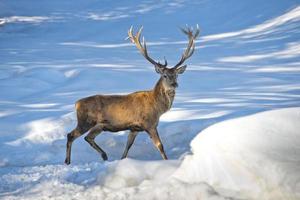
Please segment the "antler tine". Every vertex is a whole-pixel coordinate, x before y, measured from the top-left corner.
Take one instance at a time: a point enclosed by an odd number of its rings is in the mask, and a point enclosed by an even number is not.
[[[134,42],[132,32],[133,27],[132,25],[128,31],[128,38],[127,36],[126,40],[129,39],[130,39],[133,44]]]
[[[142,45],[144,47],[144,51],[148,56],[147,52],[147,48],[145,38],[143,36]]]
[[[183,64],[185,60],[192,56],[194,52],[195,48],[195,40],[198,36],[200,32],[198,24],[194,33],[193,29],[188,27],[185,29],[181,28],[182,32],[187,35],[189,40],[187,48],[182,55],[181,60],[173,67],[176,68]]]
[[[165,57],[164,56],[164,60],[165,64],[162,65],[165,67],[169,64],[168,63]]]
[[[138,31],[135,37],[137,38],[137,42],[138,40],[140,44],[140,40],[141,32],[143,28],[143,26],[141,26],[141,27]],[[143,39],[144,41],[144,36]]]
[[[190,28],[188,26],[187,29],[181,28],[181,31],[187,35],[189,36],[187,37],[191,37],[192,36],[192,32]]]
[[[165,67],[167,66],[167,62],[165,62],[165,65],[160,64],[160,63],[155,61],[151,58],[149,56],[147,50],[146,42],[143,36],[142,44],[140,40],[141,34],[143,27],[140,28],[135,36],[133,34],[133,29],[132,25],[128,31],[128,38],[132,41],[130,42],[134,43],[143,56],[151,63],[154,65],[161,67]]]
[[[199,35],[200,31],[198,24],[197,25],[197,26],[194,36],[193,36],[195,40]]]

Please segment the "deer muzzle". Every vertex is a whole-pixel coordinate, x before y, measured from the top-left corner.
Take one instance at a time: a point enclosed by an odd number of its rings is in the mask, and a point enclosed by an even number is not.
[[[178,87],[178,83],[175,82],[171,84],[172,87],[177,88]]]

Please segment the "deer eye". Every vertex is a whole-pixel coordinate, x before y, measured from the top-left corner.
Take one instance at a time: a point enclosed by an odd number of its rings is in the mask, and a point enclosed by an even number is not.
[[[164,74],[163,77],[166,78],[167,78],[167,75]]]

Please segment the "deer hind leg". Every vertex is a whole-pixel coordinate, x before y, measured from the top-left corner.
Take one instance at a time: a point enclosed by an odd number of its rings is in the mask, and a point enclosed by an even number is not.
[[[126,158],[129,150],[131,147],[136,137],[138,132],[134,131],[131,131],[128,136],[127,143],[123,154],[121,158],[122,159]]]
[[[104,150],[103,150],[98,146],[94,140],[95,140],[96,136],[100,134],[103,128],[104,127],[100,124],[97,125],[90,129],[89,133],[85,137],[84,139],[98,152],[100,153],[103,159],[104,160],[108,160],[107,155]]]
[[[84,131],[78,127],[77,126],[74,130],[67,134],[67,138],[66,151],[66,155],[65,164],[69,165],[70,164],[71,152],[72,145],[73,141],[84,133]]]
[[[162,143],[160,139],[156,128],[152,129],[148,131],[147,131],[151,138],[155,146],[156,146],[160,153],[163,159],[166,160],[168,159],[164,151],[164,149]]]

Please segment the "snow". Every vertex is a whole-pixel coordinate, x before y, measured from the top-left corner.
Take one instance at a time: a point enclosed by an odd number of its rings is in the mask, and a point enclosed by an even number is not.
[[[295,199],[300,198],[300,176],[299,172],[300,168],[299,132],[300,128],[300,107],[268,111],[248,116],[221,122],[211,126],[201,132],[192,140],[191,145],[192,154],[184,156],[183,161],[178,160],[162,161],[141,161],[130,159],[105,163],[94,162],[72,166],[58,165],[50,165],[8,169],[2,168],[1,186],[3,186],[1,195],[8,199],[83,199],[159,199],[223,199],[236,197],[246,199]]]
[[[234,62],[245,63],[262,59],[275,57],[273,58],[277,59],[284,58],[288,58],[299,57],[300,53],[300,44],[292,42],[293,43],[288,43],[284,49],[280,51],[272,52],[268,54],[260,54],[243,56],[235,57],[227,57],[219,59],[219,61],[226,62]]]
[[[188,183],[195,182],[206,182],[218,190],[223,191],[230,191],[232,196],[237,196],[248,199],[295,199],[300,198],[300,153],[299,149],[300,143],[299,136],[300,138],[300,107],[270,111],[230,120],[215,124],[206,129],[196,136],[191,143],[192,155],[186,156],[182,164],[174,175]]]
[[[300,20],[300,10],[299,6],[282,15],[266,21],[264,23],[245,29],[238,31],[219,34],[207,36],[202,39],[207,41],[214,40],[218,40],[233,37],[252,38],[256,36],[262,37],[276,31],[280,30],[281,26],[283,26],[291,22],[299,22]],[[292,25],[298,26],[298,24],[296,23]]]
[[[187,1],[183,0],[154,2],[148,1],[90,1],[76,0],[71,2],[51,1],[27,1],[3,0],[0,6],[0,199],[273,199],[299,199],[299,131],[300,71],[299,38],[300,34],[300,4],[295,0],[277,1],[273,0],[263,1],[256,0],[250,1]],[[172,109],[161,117],[158,131],[170,161],[163,161],[146,133],[140,133],[129,153],[129,159],[120,160],[127,140],[127,132],[112,133],[104,132],[97,137],[96,141],[108,154],[109,162],[103,162],[98,154],[80,137],[73,144],[71,166],[63,165],[65,157],[66,134],[76,126],[74,104],[78,99],[95,94],[126,94],[130,92],[152,88],[159,77],[131,43],[125,41],[127,30],[132,25],[137,28],[143,25],[143,34],[147,42],[150,56],[161,61],[165,55],[170,65],[177,63],[186,45],[186,39],[178,28],[186,25],[199,25],[201,30],[194,55],[187,61],[187,70],[178,80],[179,86]]]
[[[41,16],[12,16],[10,17],[0,18],[0,25],[4,25],[6,23],[19,23],[23,22],[28,23],[41,23],[45,21],[50,20],[50,18]]]

